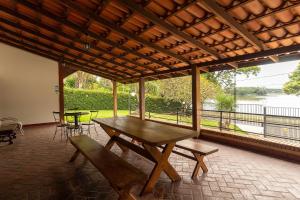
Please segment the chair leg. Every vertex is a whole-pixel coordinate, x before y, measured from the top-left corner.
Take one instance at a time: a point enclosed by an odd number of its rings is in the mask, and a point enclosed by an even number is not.
[[[56,126],[55,132],[53,137],[53,141],[54,140],[56,136],[57,130],[58,127]]]
[[[61,127],[61,141],[62,139],[63,133],[64,131],[64,127]]]
[[[96,133],[97,133],[96,124],[94,124],[94,128]]]
[[[68,141],[69,137],[69,129],[66,129],[66,143]]]

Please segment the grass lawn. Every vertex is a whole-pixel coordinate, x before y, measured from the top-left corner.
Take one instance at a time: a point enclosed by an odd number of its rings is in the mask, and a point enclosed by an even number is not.
[[[98,118],[106,118],[113,117],[113,110],[99,110],[97,117]],[[118,110],[118,116],[125,116],[129,114],[129,111],[127,110]],[[80,121],[83,122],[88,122],[90,117],[90,115],[83,115],[80,117]],[[89,112],[89,110],[78,110],[74,111],[65,111],[68,112],[79,112],[77,111],[84,112]]]
[[[167,114],[163,114],[151,113],[151,119],[160,119],[170,121],[177,122],[177,116],[175,115]],[[211,127],[219,127],[219,122],[217,121],[209,120],[205,119],[201,119],[201,124],[202,126]],[[190,124],[192,123],[192,118],[187,116],[179,116],[178,119],[179,123]],[[233,130],[235,129],[237,132],[244,133],[239,127],[234,125],[235,124],[231,124],[229,128]],[[146,117],[150,117],[147,114],[149,113],[146,113]]]
[[[177,116],[175,115],[169,114],[165,114],[151,113],[150,115],[150,119],[168,121],[173,122],[173,123],[177,121]],[[113,111],[111,110],[99,110],[99,114],[98,112],[97,118],[106,118],[113,117]],[[217,121],[208,120],[203,118],[201,122],[202,126],[211,127],[218,127],[219,125]],[[179,118],[178,119],[180,124],[184,124],[189,125],[193,122],[192,121],[191,117],[185,116],[179,116]],[[118,116],[124,116],[129,115],[129,111],[127,110],[118,110]],[[230,129],[234,129],[234,127],[236,131],[240,133],[245,133],[239,127],[232,124],[231,126],[230,124]],[[88,122],[90,116],[88,115],[84,115],[80,117],[80,121],[83,122]],[[146,118],[149,118],[149,114],[150,113],[146,112]],[[78,110],[76,111],[88,112],[88,110]],[[73,111],[69,111],[67,112],[71,112]]]

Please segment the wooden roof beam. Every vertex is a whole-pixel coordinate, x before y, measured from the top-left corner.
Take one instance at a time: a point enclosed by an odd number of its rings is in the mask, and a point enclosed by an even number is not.
[[[33,34],[53,42],[59,43],[61,45],[66,46],[69,48],[71,48],[81,52],[83,52],[83,49],[78,48],[73,45],[73,46],[62,42],[57,39],[56,37],[54,38],[49,38],[49,36],[44,35],[39,32],[35,31],[32,30],[19,24],[15,23],[3,18],[0,18],[0,22],[2,22],[8,25],[18,29],[23,30],[31,34]],[[99,58],[105,61],[114,65],[118,65],[122,67],[127,68],[134,71],[142,74],[143,72],[142,70],[138,70],[133,67],[126,66],[122,66],[122,65],[109,59],[101,57],[98,55],[86,51],[83,53],[85,53],[95,58]],[[49,31],[66,38],[83,44],[83,42],[78,38],[73,38],[58,30],[52,29],[52,28],[42,24],[38,23],[40,26],[42,28]],[[106,51],[102,49],[97,47],[96,50],[98,50],[103,53],[107,53]],[[26,18],[19,18],[21,19],[25,21],[26,21]],[[28,22],[30,23],[34,23],[34,21],[32,20]],[[1,6],[0,9],[1,11]]]
[[[97,22],[98,23],[114,31],[115,31],[124,36],[138,42],[155,50],[163,53],[167,55],[175,58],[185,63],[190,64],[189,60],[180,55],[174,53],[151,42],[143,39],[116,25],[99,16],[85,8],[81,6],[77,3],[70,0],[66,0],[62,1],[55,0],[59,3],[74,10],[87,18],[91,18]]]
[[[171,66],[163,62],[150,57],[138,52],[135,50],[122,46],[115,42],[108,39],[104,38],[93,32],[86,30],[88,31],[85,31],[89,36],[97,40],[105,43],[109,45],[120,49],[126,52],[128,52],[134,55],[150,61],[157,64],[170,69],[172,68]],[[62,23],[63,25],[68,27],[76,31],[82,31],[82,27],[79,26],[67,20],[61,20],[61,18],[45,9],[37,7],[36,5],[26,0],[13,0],[24,6],[51,19],[58,22]],[[5,7],[0,5],[0,10],[9,14],[15,16],[31,23],[32,19],[19,13],[17,13]],[[39,23],[39,26],[45,26],[47,25]],[[139,66],[143,66],[140,63]],[[34,22],[32,23],[36,23],[38,22]],[[152,69],[146,68],[150,70]]]
[[[62,55],[67,55],[74,58],[75,63],[76,61],[76,56],[72,54],[56,48],[52,46],[42,43],[37,40],[32,39],[16,33],[7,29],[3,27],[0,27],[0,29],[1,31],[6,33],[10,35],[11,36],[17,37],[23,39],[21,40],[26,40],[30,42],[44,47],[45,48],[50,49],[59,53]],[[92,63],[95,65],[103,69],[109,70],[108,68],[104,68],[104,67],[98,65],[98,63]],[[112,72],[118,72],[114,69],[111,69]],[[120,70],[119,73],[126,74],[125,72],[121,71]],[[101,71],[104,73],[112,74],[109,72]],[[2,36],[2,37],[6,37],[7,39],[11,39],[6,36]],[[85,59],[81,59],[79,60],[86,61],[86,59]],[[127,78],[129,77],[125,77],[122,75],[123,78]],[[126,75],[129,76],[131,76],[131,74]]]
[[[282,47],[275,49],[271,49],[259,52],[249,54],[226,58],[208,62],[202,63],[197,64],[197,65],[200,69],[204,68],[204,70],[208,67],[213,66],[217,66],[234,62],[238,62],[246,60],[251,60],[251,59],[267,57],[272,56],[276,56],[280,54],[284,54],[288,52],[299,52],[298,56],[299,54],[300,56],[300,44],[295,45]],[[191,66],[186,66],[188,67],[183,67],[174,69],[166,70],[159,73],[160,74],[165,74],[172,73],[180,71],[191,70]],[[150,77],[157,76],[157,74],[151,73],[143,75],[143,77]],[[243,67],[244,67],[244,65],[238,64],[237,66],[238,68]],[[134,80],[138,78],[139,77],[135,76],[131,79]]]
[[[24,43],[25,42],[18,41],[14,39],[11,39],[0,36],[0,42],[29,52],[52,60],[59,62],[58,61],[62,58],[58,56],[60,55],[55,55],[49,51],[44,50],[36,47],[32,45]],[[112,80],[119,80],[120,79],[113,76],[109,76],[98,71],[96,71],[90,68],[84,67],[77,63],[75,63],[70,60],[66,58],[64,58],[65,62],[70,66],[75,69],[79,70],[106,78]]]
[[[211,55],[216,59],[221,58],[221,55],[218,54],[218,52],[208,47],[199,41],[200,40],[195,39],[186,33],[177,29],[177,28],[162,20],[154,14],[148,11],[138,4],[132,0],[122,0],[118,1],[120,2],[127,7],[135,12],[139,13],[139,14],[147,19],[153,23],[163,28],[163,29],[184,40],[191,43],[199,48],[204,52]]]
[[[267,50],[268,48],[266,45],[257,38],[242,25],[235,20],[225,9],[218,5],[218,3],[214,0],[198,0],[198,1],[204,8],[213,13],[218,17],[222,19],[222,20],[239,34],[247,41],[251,44],[256,47],[260,50]],[[278,62],[278,58],[275,57],[277,56],[272,56],[268,57],[274,62]]]

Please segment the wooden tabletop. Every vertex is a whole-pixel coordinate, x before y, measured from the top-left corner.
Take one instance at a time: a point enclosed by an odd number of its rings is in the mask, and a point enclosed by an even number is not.
[[[191,130],[177,127],[156,122],[141,120],[137,118],[131,117],[117,117],[115,118],[110,118],[94,119],[93,121],[100,124],[111,128],[123,134],[136,140],[150,145],[155,146],[172,143],[189,138],[194,137],[198,135],[196,131]]]
[[[89,112],[85,112],[73,111],[67,111],[69,112],[65,112],[64,115],[65,116],[75,116],[82,115],[86,115],[91,114]]]

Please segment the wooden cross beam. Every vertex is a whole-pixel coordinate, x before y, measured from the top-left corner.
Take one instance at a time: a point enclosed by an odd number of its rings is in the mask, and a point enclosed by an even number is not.
[[[173,67],[161,61],[155,59],[150,56],[147,56],[141,53],[140,53],[133,49],[128,48],[124,46],[122,46],[117,43],[106,38],[104,38],[93,32],[87,30],[85,33],[89,35],[91,37],[97,40],[105,43],[113,47],[115,47],[139,57],[150,61],[164,67],[171,69]],[[58,16],[54,14],[43,8],[39,8],[34,4],[26,0],[15,0],[15,1],[24,6],[51,19],[60,23],[76,31],[82,31],[82,27],[79,26],[67,20],[63,20]],[[0,10],[5,12],[13,16],[17,17],[26,21],[32,21],[32,19],[26,16],[20,14],[0,5]],[[39,24],[39,26],[43,25],[45,24]]]
[[[235,20],[232,16],[225,11],[225,9],[218,5],[216,1],[214,0],[198,0],[199,3],[207,10],[213,12],[216,16],[220,18],[228,25],[244,38],[247,41],[254,46],[260,50],[267,50],[268,48],[266,45],[257,38],[242,25]],[[273,62],[278,62],[278,58],[275,56],[271,56],[269,57]]]
[[[189,64],[189,60],[188,60],[182,56],[179,55],[174,53],[151,42],[143,39],[116,25],[99,16],[96,15],[92,12],[87,9],[86,9],[74,2],[70,0],[58,1],[56,0],[57,2],[78,12],[79,14],[92,19],[103,26],[117,32],[122,35],[126,36],[126,37],[138,42],[151,48],[155,50],[175,58],[181,61],[182,62]]]

